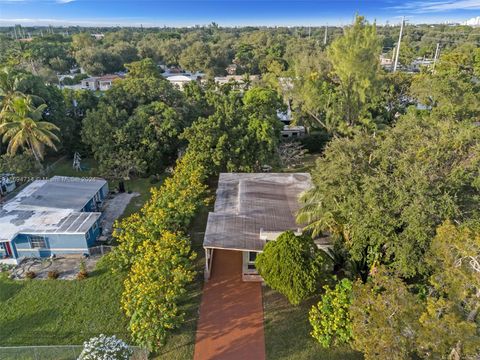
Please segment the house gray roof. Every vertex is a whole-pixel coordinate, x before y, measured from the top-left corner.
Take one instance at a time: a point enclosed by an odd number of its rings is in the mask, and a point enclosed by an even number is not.
[[[45,207],[60,209],[71,209],[81,211],[88,201],[92,199],[97,192],[106,184],[106,180],[94,178],[80,178],[55,176],[41,186],[29,196],[21,199],[20,204],[28,206]]]
[[[278,233],[288,230],[297,230],[301,227],[295,222],[295,215],[299,207],[298,199],[303,192],[311,187],[311,179],[309,173],[221,173],[219,179],[214,212],[209,213],[207,226],[204,241],[204,247],[238,250],[262,251],[266,242],[261,233]]]
[[[57,233],[68,234],[84,234],[100,218],[101,212],[84,212],[80,211],[86,204],[107,182],[102,179],[89,179],[58,177],[54,177],[49,180],[35,180],[12,199],[0,207],[0,241],[11,241],[18,233],[33,234]]]

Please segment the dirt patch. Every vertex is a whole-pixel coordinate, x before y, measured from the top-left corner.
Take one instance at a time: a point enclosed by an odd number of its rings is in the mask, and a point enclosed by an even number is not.
[[[69,256],[50,258],[46,258],[42,259],[36,258],[27,259],[17,266],[11,271],[11,278],[18,280],[25,279],[26,272],[33,271],[36,275],[35,279],[43,280],[48,279],[48,273],[51,271],[57,271],[59,275],[58,279],[67,280],[71,280],[75,279],[79,271],[80,264],[82,260],[84,261],[88,272],[92,272],[101,256],[92,256],[85,258],[80,255],[69,255]]]
[[[113,225],[115,220],[119,218],[124,212],[127,206],[133,198],[137,197],[141,194],[135,192],[133,193],[120,193],[112,195],[112,197],[107,199],[104,205],[102,223],[103,234],[101,235],[109,236],[112,232]]]

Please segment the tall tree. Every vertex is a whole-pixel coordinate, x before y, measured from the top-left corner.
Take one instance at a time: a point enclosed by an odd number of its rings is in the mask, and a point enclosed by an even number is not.
[[[381,40],[377,35],[376,24],[369,25],[362,16],[357,16],[352,27],[345,28],[344,35],[334,41],[328,49],[328,57],[333,67],[334,80],[338,85],[338,115],[347,127],[344,131],[357,125],[374,126],[370,123],[374,120],[368,112],[369,106],[378,93],[380,74],[379,56],[381,51]]]
[[[480,186],[478,179],[478,170],[480,163],[480,127],[445,119],[441,123],[433,118],[412,111],[397,121],[396,126],[377,136],[360,134],[350,139],[336,139],[331,141],[313,174],[314,186],[303,198],[304,204],[298,218],[299,222],[308,224],[306,228],[316,234],[327,231],[339,237],[353,260],[366,259],[369,268],[380,262],[386,264],[403,276],[410,277],[429,272],[424,257],[435,234],[435,228],[446,218],[464,219],[477,218],[480,198],[476,195]]]
[[[8,141],[7,153],[16,154],[19,148],[29,149],[33,154],[37,161],[43,160],[45,145],[56,150],[55,141],[59,141],[58,137],[52,132],[60,129],[53,124],[42,120],[44,111],[48,105],[44,104],[36,107],[32,104],[31,97],[25,97],[17,98],[13,101],[12,110],[6,112],[4,116],[5,120],[0,126],[0,134],[2,134],[4,142]]]

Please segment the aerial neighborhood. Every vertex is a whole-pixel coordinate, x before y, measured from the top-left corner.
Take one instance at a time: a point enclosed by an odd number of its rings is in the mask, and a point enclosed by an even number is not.
[[[467,360],[480,359],[480,9],[474,1],[339,2],[335,1],[183,1],[169,2],[101,1],[0,1],[0,359],[85,360],[337,360]]]

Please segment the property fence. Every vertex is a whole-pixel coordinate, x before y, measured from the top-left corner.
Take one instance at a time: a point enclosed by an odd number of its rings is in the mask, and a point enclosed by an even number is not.
[[[113,249],[113,246],[103,245],[98,245],[100,246],[96,246],[89,248],[89,251],[90,255],[103,255],[109,252]]]
[[[30,346],[8,347],[0,347],[0,359],[3,360],[77,360],[84,346],[80,345],[65,345],[63,346]],[[130,360],[148,360],[148,351],[138,347],[130,347],[133,349],[134,353]]]

